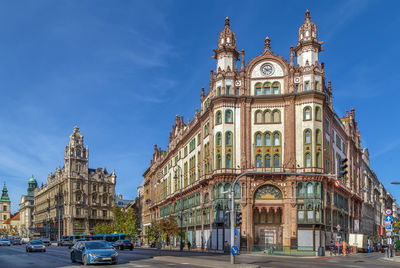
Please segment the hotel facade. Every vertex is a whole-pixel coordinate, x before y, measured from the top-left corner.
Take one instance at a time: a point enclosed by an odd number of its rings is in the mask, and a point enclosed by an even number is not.
[[[156,145],[150,165],[145,174],[145,199],[150,211],[150,219],[146,219],[146,224],[171,215],[176,216],[184,231],[184,240],[199,248],[222,249],[226,240],[231,246],[228,216],[226,212],[230,210],[228,191],[236,177],[245,172],[261,172],[265,173],[241,177],[235,188],[235,207],[242,212],[242,223],[238,228],[235,242],[243,250],[252,251],[263,250],[267,247],[292,247],[302,250],[316,250],[336,239],[348,239],[348,234],[360,232],[362,199],[360,192],[362,157],[359,132],[353,108],[341,118],[333,110],[331,82],[327,82],[323,63],[319,62],[319,54],[322,50],[322,42],[317,39],[317,29],[307,10],[304,23],[298,29],[298,44],[290,49],[289,62],[272,51],[269,37],[265,38],[264,51],[246,64],[244,58],[244,50],[238,51],[236,35],[230,27],[230,21],[226,17],[224,29],[219,33],[217,49],[213,49],[217,67],[210,72],[209,91],[201,90],[201,108],[195,112],[194,119],[185,123],[183,117],[177,116],[169,136],[169,144],[165,151]],[[348,158],[348,174],[341,180],[341,187],[335,187],[333,179],[321,174],[336,174],[339,158]]]

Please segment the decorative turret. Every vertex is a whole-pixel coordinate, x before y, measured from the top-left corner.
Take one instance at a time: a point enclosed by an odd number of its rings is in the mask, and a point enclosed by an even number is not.
[[[218,48],[213,50],[215,53],[214,57],[217,61],[216,72],[229,70],[233,71],[237,71],[236,62],[239,56],[239,52],[236,49],[236,37],[234,33],[230,27],[229,18],[226,16],[224,29],[220,32],[218,40]]]
[[[65,154],[64,156],[65,162],[64,166],[66,171],[70,176],[74,173],[77,174],[84,173],[84,174],[88,173],[88,147],[84,148],[83,136],[80,132],[78,126],[74,126],[73,132],[70,136],[69,144],[65,148]],[[61,174],[61,168],[60,171]]]
[[[38,185],[36,180],[34,178],[32,174],[32,177],[29,179],[28,184],[27,194],[30,196],[33,196],[34,192],[37,187],[37,185]]]
[[[310,15],[310,10],[306,10],[305,21],[300,27],[298,33],[298,43],[295,49],[296,54],[297,58],[297,64],[300,66],[305,66],[307,62],[311,65],[318,63],[318,55],[320,51],[323,51],[321,45],[324,43],[317,40],[317,28],[315,23],[311,22]]]
[[[5,183],[4,183],[2,191],[2,195],[1,196],[0,201],[10,202],[9,196],[8,195],[8,191]]]

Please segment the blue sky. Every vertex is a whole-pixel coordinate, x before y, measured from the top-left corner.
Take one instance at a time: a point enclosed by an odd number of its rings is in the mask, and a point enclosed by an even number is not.
[[[143,173],[149,165],[155,143],[165,149],[176,113],[191,119],[199,106],[201,87],[208,89],[209,71],[215,67],[215,61],[210,58],[226,16],[230,16],[232,29],[236,33],[238,49],[245,49],[247,63],[263,50],[264,39],[268,34],[274,52],[288,59],[290,46],[296,46],[298,27],[303,23],[305,10],[310,8],[312,21],[317,24],[319,39],[325,41],[320,58],[325,64],[327,79],[332,81],[335,111],[341,116],[354,106],[362,140],[362,146],[369,148],[372,167],[389,191],[400,201],[400,186],[391,185],[389,181],[400,180],[397,170],[400,161],[399,112],[398,107],[400,75],[398,69],[399,55],[398,51],[400,18],[397,13],[400,7],[399,1],[176,1],[50,1],[0,1],[0,183],[7,182],[13,212],[17,212],[20,195],[26,193],[28,179],[33,173],[40,184],[47,181],[47,175],[63,164],[63,151],[75,124],[79,126],[90,151],[90,168],[105,167],[109,170],[115,169],[118,177],[116,191],[128,198],[134,198]]]

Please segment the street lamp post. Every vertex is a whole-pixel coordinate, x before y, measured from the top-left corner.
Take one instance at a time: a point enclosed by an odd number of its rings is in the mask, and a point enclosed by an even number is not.
[[[182,193],[182,170],[180,166],[178,164],[177,166],[180,171],[180,251],[183,251],[182,236],[183,215],[182,216],[183,210]],[[175,174],[174,179],[177,180],[178,178],[178,177],[175,171]]]
[[[400,185],[400,181],[393,181],[395,182],[391,182],[391,184],[398,185]]]

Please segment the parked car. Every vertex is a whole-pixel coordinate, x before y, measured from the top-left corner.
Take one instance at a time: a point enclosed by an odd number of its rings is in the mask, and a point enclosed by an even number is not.
[[[51,245],[51,241],[47,238],[41,238],[40,240],[42,241],[45,246],[50,246]]]
[[[0,241],[0,246],[11,246],[11,244],[10,240],[6,239],[7,238],[2,238]]]
[[[34,241],[30,241],[26,246],[26,252],[31,252],[35,251],[46,252],[46,247],[44,243],[40,240],[32,240]]]
[[[113,242],[113,247],[117,248],[121,250],[128,249],[133,250],[133,245],[130,241],[126,240],[117,240],[114,244]]]
[[[26,244],[30,242],[29,241],[30,239],[26,237],[21,239],[22,244]]]
[[[70,257],[72,262],[81,262],[85,265],[90,264],[103,263],[116,264],[118,260],[118,254],[113,247],[112,247],[105,241],[79,241],[73,246],[71,250]]]
[[[20,239],[16,239],[14,240],[13,240],[12,244],[15,245],[22,245],[22,241]]]
[[[63,239],[57,242],[57,246],[67,246],[71,247],[73,246],[73,242],[69,240],[65,240]]]

